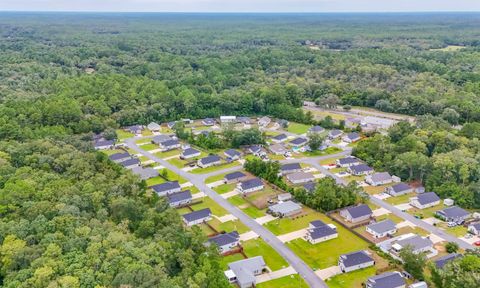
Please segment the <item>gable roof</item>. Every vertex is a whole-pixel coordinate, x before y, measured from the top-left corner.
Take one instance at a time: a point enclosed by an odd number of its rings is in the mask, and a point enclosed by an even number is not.
[[[250,124],[251,122],[251,121],[250,117],[242,116],[238,116],[240,117],[236,117],[238,118],[236,119],[238,123]]]
[[[309,224],[316,228],[328,225],[323,222],[324,221],[318,220],[313,220],[315,221],[311,221]]]
[[[390,180],[392,179],[392,176],[387,172],[378,172],[380,173],[375,173],[370,176],[371,180],[375,182],[378,182]]]
[[[169,136],[167,135],[163,135],[163,134],[161,135],[157,135],[152,138],[152,141],[155,143],[161,143],[165,141],[173,139]]]
[[[308,191],[311,192],[315,190],[316,184],[315,182],[310,182],[303,184],[303,188]]]
[[[286,153],[288,151],[283,145],[279,144],[273,144],[268,147],[270,151],[274,152],[275,153]]]
[[[219,234],[208,239],[208,242],[217,244],[217,245],[221,247],[222,246],[234,243],[239,241],[239,235],[237,231],[233,231],[229,233]]]
[[[340,258],[344,261],[342,261],[345,267],[350,267],[369,262],[374,260],[362,250],[363,251],[358,251],[346,254],[341,255]]]
[[[339,233],[334,229],[331,227],[327,225],[325,225],[323,226],[317,227],[310,230],[310,237],[313,239],[317,239],[332,235]]]
[[[190,190],[187,190],[172,194],[171,194],[167,196],[168,200],[169,203],[173,203],[190,199],[192,199],[192,196]]]
[[[436,212],[448,218],[452,218],[465,217],[471,214],[467,211],[457,206],[451,206],[453,207],[449,207],[442,210]]]
[[[368,284],[369,284],[371,288],[392,288],[401,287],[405,285],[405,281],[404,279],[399,272],[395,271],[393,272],[388,272],[368,278],[367,283]]]
[[[258,178],[254,178],[252,179],[251,179],[244,181],[240,183],[242,190],[248,190],[255,187],[259,187],[264,185],[262,181]]]
[[[475,222],[477,223],[473,223],[468,226],[471,226],[475,228],[475,230],[480,231],[480,222]]]
[[[262,256],[257,256],[255,257],[249,258],[233,262],[228,264],[229,269],[233,271],[236,277],[239,284],[254,283],[256,278],[255,279],[254,271],[258,271],[263,269],[266,265],[264,260]]]
[[[398,193],[412,189],[412,187],[405,183],[401,182],[397,184],[391,186],[391,188],[394,192]]]
[[[360,138],[360,134],[356,132],[352,132],[350,133],[349,133],[345,136],[348,138],[352,140],[354,140]]]
[[[227,150],[223,153],[229,157],[240,157],[241,155],[242,154],[238,151],[234,149],[229,149]]]
[[[373,168],[372,168],[365,164],[358,164],[360,165],[355,165],[350,167],[351,170],[355,173],[359,173],[373,171]]]
[[[250,152],[255,153],[259,152],[261,149],[261,147],[257,145],[253,145],[248,148],[250,151]]]
[[[392,220],[388,219],[383,221],[382,221],[368,225],[367,227],[377,233],[380,234],[396,229],[396,225]]]
[[[276,140],[279,141],[286,140],[288,138],[286,134],[281,134],[277,135],[271,138]]]
[[[127,152],[123,152],[125,153],[116,153],[109,156],[109,159],[112,160],[119,160],[124,159],[130,157],[130,154]]]
[[[208,156],[203,158],[199,160],[201,163],[205,165],[205,164],[209,164],[213,163],[218,162],[221,160],[220,156],[216,155],[210,155]]]
[[[313,174],[301,171],[297,172],[296,172],[289,174],[286,176],[288,180],[293,182],[296,181],[312,180],[312,182],[315,178]]]
[[[414,235],[411,237],[396,241],[396,244],[400,245],[403,249],[407,246],[412,246],[413,250],[418,250],[429,247],[433,246],[433,242],[430,239],[421,237],[422,236]]]
[[[276,204],[275,204],[269,207],[269,210],[273,212],[274,213],[286,214],[302,209],[302,206],[292,201],[288,201]]]
[[[239,171],[235,171],[237,172],[233,172],[225,175],[224,178],[227,180],[232,180],[240,178],[246,177],[246,174],[243,173]]]
[[[200,210],[191,212],[183,215],[181,216],[188,222],[190,222],[206,218],[210,216],[211,216],[211,210],[208,208],[207,208]]]
[[[305,138],[301,137],[298,137],[294,139],[289,142],[290,143],[294,145],[300,145],[308,142],[309,141]]]
[[[331,136],[337,136],[342,134],[343,133],[342,131],[337,129],[334,129],[330,131],[329,134]]]
[[[152,122],[147,125],[147,129],[152,130],[160,130],[161,128],[161,127],[158,123]]]
[[[166,182],[161,184],[157,184],[150,187],[151,188],[156,192],[159,193],[172,190],[181,188],[178,182],[179,181],[169,181],[171,182]]]
[[[437,268],[443,268],[449,262],[454,260],[460,257],[462,257],[462,255],[457,253],[452,253],[441,257],[435,260],[434,262]]]
[[[200,153],[200,151],[193,148],[188,148],[184,150],[183,149],[182,153],[184,156],[188,156],[193,155]]]
[[[146,180],[157,176],[159,175],[159,171],[149,167],[145,168],[138,166],[140,167],[135,167],[131,169],[132,173],[136,174],[137,175],[143,180]]]
[[[322,127],[318,125],[314,126],[309,129],[309,132],[314,133],[320,133],[325,131],[326,130]]]
[[[365,216],[370,215],[373,213],[369,206],[365,204],[360,205],[346,208],[345,210],[353,217],[351,218],[356,218]]]
[[[423,193],[416,196],[418,202],[422,205],[428,204],[439,201],[441,200],[435,192],[426,192],[428,193]]]
[[[115,141],[114,140],[110,140],[100,139],[94,142],[94,146],[97,147],[106,146],[110,146],[114,145]]]
[[[203,123],[208,125],[212,125],[215,124],[215,119],[211,118],[206,118],[202,120]]]
[[[360,163],[362,162],[357,158],[352,156],[348,157],[346,157],[344,158],[338,159],[338,163],[341,165],[349,164]]]
[[[129,159],[128,159],[124,161],[119,163],[121,165],[124,167],[127,167],[128,166],[140,164],[140,162],[138,158],[131,158]]]
[[[289,164],[285,164],[280,167],[280,170],[283,171],[289,171],[298,170],[302,169],[300,164],[298,163],[287,163]]]
[[[178,140],[172,139],[171,139],[164,141],[160,142],[160,145],[167,147],[172,146],[178,145],[180,142]]]

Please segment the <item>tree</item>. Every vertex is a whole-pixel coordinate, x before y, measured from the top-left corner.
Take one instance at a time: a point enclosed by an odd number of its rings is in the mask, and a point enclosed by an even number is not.
[[[455,242],[448,242],[445,246],[447,252],[450,253],[456,253],[458,250],[459,249],[459,245]]]
[[[424,278],[423,270],[425,266],[427,259],[424,253],[414,253],[411,246],[407,246],[401,250],[399,255],[402,260],[405,270],[409,273],[416,279],[421,281],[425,279]]]
[[[449,123],[453,125],[457,125],[459,123],[460,115],[455,109],[451,108],[445,108],[442,113],[441,116],[444,120],[448,121]]]
[[[459,287],[466,288],[477,288],[480,280],[480,256],[478,251],[468,251],[465,255],[449,262],[442,268],[439,268],[434,265],[430,265],[431,275],[431,280],[435,285],[436,288],[455,288]]]
[[[325,136],[323,136],[317,133],[312,133],[309,135],[309,139],[308,144],[311,150],[314,151],[318,150],[323,144],[324,140],[325,140]]]

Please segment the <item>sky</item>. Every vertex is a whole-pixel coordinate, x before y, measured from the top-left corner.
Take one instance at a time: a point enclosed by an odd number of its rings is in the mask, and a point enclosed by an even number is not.
[[[113,12],[414,12],[437,11],[480,11],[480,0],[0,0],[0,11],[90,11]]]

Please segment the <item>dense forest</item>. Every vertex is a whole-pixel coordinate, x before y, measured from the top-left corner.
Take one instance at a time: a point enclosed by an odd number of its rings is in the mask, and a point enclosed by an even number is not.
[[[3,287],[130,287],[227,287],[216,254],[201,245],[205,240],[198,231],[189,232],[182,228],[178,215],[161,200],[148,193],[144,183],[110,163],[104,155],[91,151],[91,134],[125,125],[190,118],[214,117],[223,114],[248,115],[269,115],[298,122],[310,122],[312,116],[300,110],[304,99],[351,105],[369,106],[382,110],[425,116],[419,127],[402,127],[386,136],[374,136],[370,142],[406,155],[393,163],[391,150],[376,156],[361,145],[356,152],[378,168],[393,169],[404,177],[424,179],[428,187],[459,200],[464,198],[464,207],[480,206],[478,157],[480,109],[480,14],[422,14],[238,15],[138,14],[0,13],[0,280]],[[423,162],[412,168],[400,159],[416,158]],[[453,130],[449,124],[466,124],[461,131]],[[244,138],[238,137],[238,144],[244,143]]]

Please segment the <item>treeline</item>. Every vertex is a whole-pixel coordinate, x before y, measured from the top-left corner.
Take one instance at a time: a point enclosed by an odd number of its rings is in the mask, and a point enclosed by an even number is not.
[[[457,204],[466,208],[480,208],[480,141],[478,137],[480,130],[479,124],[467,124],[460,130],[451,129],[444,120],[434,117],[420,117],[416,126],[403,122],[398,123],[389,130],[387,135],[378,134],[359,143],[353,151],[354,155],[364,160],[378,170],[386,170],[408,181],[420,180],[428,191],[433,191],[443,198],[453,198]]]

